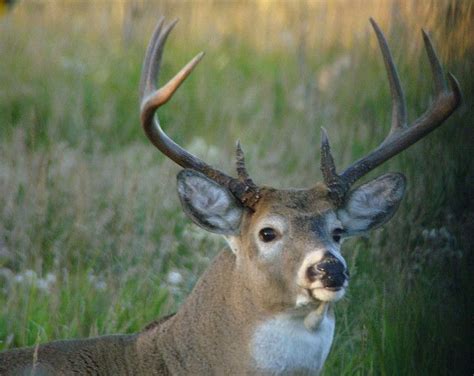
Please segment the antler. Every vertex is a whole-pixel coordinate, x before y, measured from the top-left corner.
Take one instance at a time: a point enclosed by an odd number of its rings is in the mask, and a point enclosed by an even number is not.
[[[326,131],[322,130],[321,153],[321,168],[324,180],[330,191],[331,198],[339,205],[343,204],[345,196],[353,183],[381,164],[418,141],[440,125],[452,114],[462,101],[461,91],[458,82],[452,74],[448,73],[449,88],[447,87],[442,68],[431,41],[427,33],[422,29],[423,37],[433,77],[435,89],[435,99],[426,112],[414,121],[412,125],[407,126],[406,104],[405,99],[396,68],[384,35],[375,21],[371,18],[369,19],[375,31],[383,57],[388,77],[392,100],[392,122],[390,132],[382,143],[375,149],[367,155],[356,161],[340,174],[337,174]]]
[[[246,171],[242,149],[237,144],[237,165],[238,179],[231,177],[207,164],[181,147],[168,137],[161,127],[155,113],[158,108],[167,102],[200,61],[204,54],[202,52],[196,56],[173,77],[170,81],[160,88],[156,86],[165,43],[169,34],[178,21],[176,20],[163,28],[164,19],[162,16],[150,40],[143,65],[140,86],[140,98],[141,120],[144,131],[152,143],[164,154],[182,167],[199,171],[219,184],[228,188],[243,205],[253,209],[259,198],[259,189],[249,177]]]

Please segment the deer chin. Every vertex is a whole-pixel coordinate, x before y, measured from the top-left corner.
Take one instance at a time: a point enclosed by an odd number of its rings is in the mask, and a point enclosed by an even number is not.
[[[318,287],[320,288],[315,288],[311,290],[310,289],[311,296],[315,299],[319,301],[328,302],[335,302],[341,299],[344,295],[346,290],[345,287],[334,288],[324,287]]]
[[[296,303],[295,307],[300,313],[308,311],[309,312],[320,306],[322,302],[335,302],[339,300],[344,296],[346,291],[347,283],[342,286],[337,288],[325,287],[315,287],[308,289],[301,290],[296,299]]]

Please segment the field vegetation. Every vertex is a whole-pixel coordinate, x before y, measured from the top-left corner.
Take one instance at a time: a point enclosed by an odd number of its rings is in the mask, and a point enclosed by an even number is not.
[[[170,103],[160,110],[160,120],[171,136],[200,157],[232,173],[235,140],[240,139],[245,150],[250,172],[258,184],[280,187],[307,187],[320,180],[319,161],[320,126],[327,128],[340,169],[369,151],[384,138],[390,123],[390,96],[382,60],[367,18],[374,17],[387,35],[406,93],[410,121],[421,115],[431,102],[433,86],[419,28],[429,30],[444,66],[456,75],[464,92],[465,104],[440,129],[372,173],[368,179],[388,171],[402,171],[408,178],[408,192],[395,218],[371,237],[348,241],[343,248],[351,270],[351,284],[347,298],[338,303],[336,338],[323,375],[472,375],[473,253],[473,118],[474,6],[467,0],[278,1],[162,1],[158,2],[116,1],[57,1],[23,0],[0,18],[0,350],[59,339],[138,331],[150,321],[176,310],[224,241],[197,228],[182,214],[175,190],[177,167],[152,147],[141,130],[138,117],[138,80],[146,45],[159,15],[181,18],[167,45],[161,77],[168,78],[201,49],[207,52],[205,58]]]

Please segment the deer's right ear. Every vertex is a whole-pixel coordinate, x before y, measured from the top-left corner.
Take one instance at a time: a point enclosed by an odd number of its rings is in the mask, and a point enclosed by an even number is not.
[[[177,178],[178,192],[181,203],[185,212],[191,219],[196,224],[208,231],[224,235],[237,235],[239,231],[242,214],[244,209],[228,189],[218,184],[201,173],[194,170],[186,169],[179,172]]]

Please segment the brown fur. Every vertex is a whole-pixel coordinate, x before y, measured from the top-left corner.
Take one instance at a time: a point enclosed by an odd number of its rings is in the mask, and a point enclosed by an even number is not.
[[[94,374],[140,374],[155,375],[241,374],[256,374],[248,348],[248,341],[256,325],[272,315],[294,305],[293,297],[286,298],[287,281],[275,277],[286,275],[283,269],[301,262],[301,253],[288,254],[283,264],[270,265],[259,262],[254,242],[252,229],[261,217],[271,212],[287,217],[307,214],[316,215],[331,209],[324,186],[311,190],[288,190],[282,191],[269,188],[262,189],[262,195],[255,212],[247,210],[242,220],[240,241],[243,252],[237,256],[227,250],[220,253],[198,282],[191,294],[177,313],[159,320],[149,325],[140,333],[132,335],[115,335],[80,340],[58,341],[30,348],[13,350],[0,353],[0,375],[30,374],[31,370],[35,370],[37,375]],[[307,241],[296,237],[295,243]],[[292,274],[295,270],[288,270],[287,275]]]
[[[202,53],[192,60],[181,74],[176,76],[160,91],[154,84],[158,66],[150,62],[161,56],[166,36],[175,23],[171,23],[162,31],[163,19],[156,28],[145,60],[141,91],[142,124],[147,135],[158,148],[179,164],[188,169],[178,175],[178,191],[185,211],[197,224],[211,231],[225,235],[234,253],[222,251],[198,282],[191,294],[176,314],[153,323],[137,334],[98,337],[85,340],[58,341],[36,347],[0,353],[0,375],[137,374],[142,375],[313,374],[321,370],[332,342],[335,322],[330,305],[342,296],[347,285],[347,266],[340,253],[340,232],[347,236],[360,234],[384,224],[395,212],[405,191],[405,179],[399,174],[386,174],[348,193],[349,185],[393,155],[393,148],[388,148],[386,141],[372,153],[355,163],[341,175],[336,175],[327,139],[323,139],[323,175],[331,189],[336,208],[329,198],[327,186],[320,184],[309,190],[277,190],[270,188],[257,188],[247,176],[242,152],[238,146],[238,179],[231,178],[195,158],[167,139],[153,121],[155,110],[166,102],[200,60]],[[397,143],[397,153],[415,142],[444,121],[461,102],[461,94],[455,79],[450,76],[452,91],[442,90],[442,77],[437,77],[438,89],[436,104],[411,128],[403,127],[395,121],[388,139],[392,145]],[[392,61],[384,46],[385,40],[377,25],[371,20],[381,43],[386,63]],[[268,227],[279,237],[269,240],[260,232]],[[431,62],[435,76],[440,76],[437,59],[432,57]],[[396,103],[402,95],[392,84]],[[427,49],[432,52],[431,42],[425,38]],[[396,74],[389,70],[392,80],[398,81]],[[236,198],[248,206],[243,210]],[[393,118],[402,119],[402,113]]]

